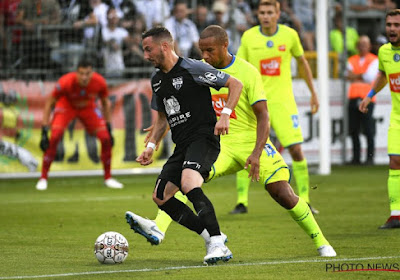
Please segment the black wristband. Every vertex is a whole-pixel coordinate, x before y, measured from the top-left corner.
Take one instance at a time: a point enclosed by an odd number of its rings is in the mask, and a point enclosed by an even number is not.
[[[47,126],[42,126],[42,134],[46,134],[46,136],[49,130],[49,127]]]

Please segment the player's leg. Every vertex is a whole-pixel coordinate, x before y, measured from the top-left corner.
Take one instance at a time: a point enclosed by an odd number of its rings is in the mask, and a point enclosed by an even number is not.
[[[107,187],[117,189],[123,188],[123,184],[112,178],[111,173],[112,147],[110,134],[107,129],[105,120],[102,116],[101,111],[97,108],[93,109],[79,111],[79,118],[85,126],[89,134],[94,134],[98,138],[101,143],[101,155],[100,157],[103,165],[104,175],[104,183]]]
[[[367,114],[363,114],[363,119],[364,125],[365,135],[367,139],[367,154],[365,164],[369,165],[373,165],[374,161],[375,147],[375,121],[373,117],[374,105],[375,105],[372,101],[369,106]]]
[[[236,173],[236,180],[237,198],[237,202],[235,208],[229,213],[232,214],[241,214],[246,213],[249,211],[247,210],[248,204],[248,197],[249,187],[251,182],[251,178],[249,178],[249,174],[246,170],[242,170]]]
[[[209,263],[215,263],[221,260],[226,261],[232,258],[232,254],[225,244],[225,240],[221,234],[219,224],[216,216],[214,207],[212,203],[204,193],[201,187],[204,180],[208,178],[212,165],[216,160],[220,151],[219,139],[215,136],[198,139],[189,145],[186,152],[183,167],[181,182],[181,190],[188,198],[192,203],[201,223],[210,235],[210,243],[208,251],[204,258],[204,262]]]
[[[400,139],[400,129],[396,129],[390,126],[388,134],[388,150],[390,161],[389,165],[388,188],[389,201],[390,205],[391,215],[384,225],[381,226],[380,229],[385,229],[400,228],[400,148],[398,144],[398,139]]]
[[[56,155],[57,149],[58,144],[62,138],[64,131],[71,120],[75,118],[76,112],[71,108],[66,108],[68,109],[62,108],[64,109],[56,109],[54,113],[53,119],[51,125],[51,134],[48,149],[44,153],[42,163],[41,177],[36,185],[36,190],[47,190],[47,185],[48,173]]]
[[[172,221],[171,217],[165,212],[163,210],[159,209],[157,213],[156,217],[154,220],[159,230],[165,235]],[[185,204],[187,203],[188,199],[185,195],[183,195],[181,191],[179,191],[175,193],[174,197]]]
[[[360,132],[361,124],[361,120],[363,117],[363,113],[360,112],[358,108],[359,103],[359,99],[350,99],[349,102],[348,109],[349,121],[348,126],[349,124],[349,133],[351,137],[352,143],[352,159],[350,163],[352,164],[356,164],[357,165],[361,163],[360,158],[361,157],[360,152],[361,149],[359,136]]]
[[[309,183],[309,177],[308,164],[306,159],[302,151],[301,144],[295,144],[289,147],[289,152],[293,160],[292,163],[293,174],[296,181],[298,195],[308,203],[311,210],[313,214],[317,214],[320,212],[316,209],[310,205],[310,199],[309,192],[310,188]]]
[[[336,256],[336,253],[324,236],[315,219],[307,203],[302,198],[297,196],[293,191],[287,180],[290,176],[287,168],[282,168],[277,171],[274,174],[266,185],[266,190],[270,193],[271,197],[287,210],[293,219],[305,232],[313,241],[321,257],[332,257]]]

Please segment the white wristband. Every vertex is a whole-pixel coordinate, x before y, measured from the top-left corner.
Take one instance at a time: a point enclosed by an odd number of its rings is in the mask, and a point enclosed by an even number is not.
[[[225,107],[224,107],[221,112],[221,114],[228,114],[226,115],[230,116],[232,112],[232,109]]]
[[[146,148],[152,148],[154,151],[156,147],[156,144],[151,142],[148,142]]]

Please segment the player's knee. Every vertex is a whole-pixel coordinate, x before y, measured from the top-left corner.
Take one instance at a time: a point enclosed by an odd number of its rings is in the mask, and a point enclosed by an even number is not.
[[[400,156],[390,156],[390,160],[389,167],[391,169],[400,169]]]
[[[159,177],[158,177],[153,193],[153,201],[158,205],[162,205],[168,198],[167,199],[168,194],[166,194],[166,188],[168,181]]]
[[[287,209],[291,209],[292,208],[297,204],[298,198],[291,187],[288,182],[284,181],[277,181],[279,182],[274,182],[266,185],[265,187],[273,199],[277,202],[283,207]]]

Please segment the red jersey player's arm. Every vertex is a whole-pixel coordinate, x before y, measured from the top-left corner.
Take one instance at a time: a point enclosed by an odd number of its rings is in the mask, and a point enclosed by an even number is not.
[[[111,115],[110,102],[108,98],[109,97],[101,97],[100,99],[102,106],[104,117],[104,118],[107,123],[111,123]]]
[[[52,109],[55,105],[57,100],[52,94],[50,94],[45,103],[44,109],[43,113],[42,126],[48,126],[50,121],[50,114]]]

